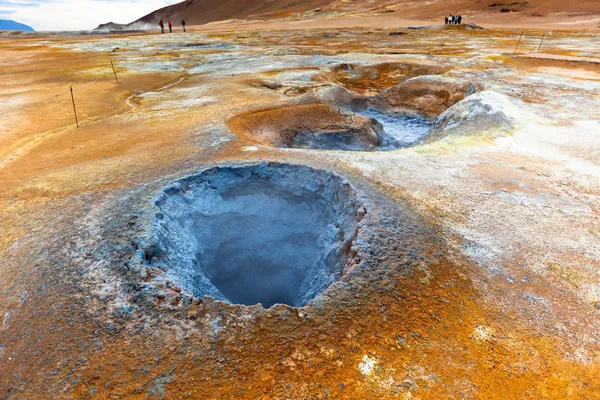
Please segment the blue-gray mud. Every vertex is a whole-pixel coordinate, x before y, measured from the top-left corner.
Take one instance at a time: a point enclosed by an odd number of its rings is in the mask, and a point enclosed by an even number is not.
[[[342,132],[318,132],[314,133],[310,132],[303,132],[294,136],[291,142],[290,148],[296,148],[322,150],[366,151],[372,151],[378,147],[368,143],[367,143],[358,136],[348,132],[340,131]]]
[[[381,143],[375,150],[386,151],[393,150],[418,145],[429,134],[432,125],[432,121],[425,117],[414,114],[386,114],[374,108],[369,108],[368,110],[357,112],[357,114],[373,119],[382,126]]]
[[[278,303],[299,307],[304,306],[340,278],[351,256],[352,243],[357,236],[358,224],[366,212],[349,182],[334,173],[299,165],[272,163],[262,163],[250,165],[214,167],[176,181],[162,190],[155,201],[157,211],[153,220],[154,250],[166,267],[168,276],[195,297],[211,296],[216,299],[236,304],[252,305],[260,303],[266,308]]]

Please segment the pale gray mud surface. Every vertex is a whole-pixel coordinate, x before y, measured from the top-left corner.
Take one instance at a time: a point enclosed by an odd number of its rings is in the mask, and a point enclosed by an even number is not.
[[[177,181],[164,189],[155,201],[158,211],[155,216],[153,226],[155,242],[146,253],[160,252],[150,256],[160,262],[165,259],[169,275],[190,293],[197,297],[211,296],[215,299],[248,305],[260,303],[266,308],[278,303],[302,307],[339,278],[349,259],[352,243],[356,236],[357,224],[365,212],[358,202],[349,183],[338,176],[325,171],[295,165],[266,163],[242,167],[216,167]]]
[[[376,149],[381,150],[393,150],[413,146],[418,144],[429,134],[432,124],[432,120],[419,115],[409,114],[386,114],[374,108],[371,108],[365,111],[358,112],[360,115],[371,118],[378,122],[382,127],[382,140],[381,145]]]

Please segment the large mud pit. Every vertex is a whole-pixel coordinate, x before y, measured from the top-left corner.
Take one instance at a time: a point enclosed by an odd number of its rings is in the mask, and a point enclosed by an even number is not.
[[[278,303],[301,307],[320,294],[341,276],[350,259],[352,243],[357,233],[357,225],[365,212],[349,183],[337,175],[303,166],[285,164],[264,163],[247,166],[216,167],[178,181],[164,189],[155,202],[158,209],[154,222],[156,246],[164,257],[157,257],[168,264],[168,272],[185,290],[198,297],[209,296],[236,304],[271,306]]]

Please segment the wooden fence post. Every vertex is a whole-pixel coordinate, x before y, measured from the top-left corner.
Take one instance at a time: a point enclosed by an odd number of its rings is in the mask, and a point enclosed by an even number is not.
[[[79,127],[78,122],[76,110],[74,98],[72,86],[71,85],[70,89],[72,100],[73,107],[74,111],[75,119],[77,128]]]
[[[517,50],[520,44],[524,31],[522,31],[520,35],[519,39],[514,51],[513,56],[516,55]]]
[[[114,75],[117,82],[118,84],[119,82],[114,66],[114,65],[112,60],[110,60]]]
[[[540,44],[537,51],[539,53],[540,50],[542,46],[542,44],[544,40],[545,36],[545,31],[544,33],[541,40]]]

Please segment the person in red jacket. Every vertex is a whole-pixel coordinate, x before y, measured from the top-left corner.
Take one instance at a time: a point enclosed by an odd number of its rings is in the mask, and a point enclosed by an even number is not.
[[[168,25],[170,33],[172,33],[172,26],[173,26],[171,21],[169,19],[168,24]]]
[[[161,33],[164,33],[164,24],[162,20],[162,18],[159,22],[159,25],[161,29]]]

